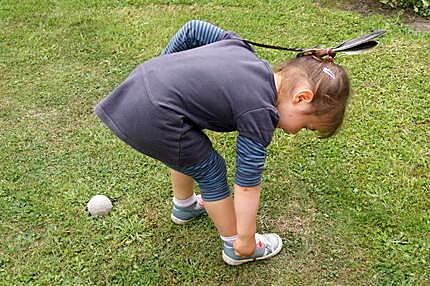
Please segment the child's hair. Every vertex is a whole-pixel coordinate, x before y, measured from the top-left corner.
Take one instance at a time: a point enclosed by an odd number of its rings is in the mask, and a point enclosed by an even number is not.
[[[322,130],[318,130],[319,137],[324,138],[330,137],[336,133],[343,121],[346,107],[350,93],[350,85],[347,73],[341,66],[314,56],[302,56],[280,64],[274,68],[274,71],[280,73],[282,80],[280,87],[280,94],[288,94],[288,90],[292,89],[297,82],[307,81],[314,94],[312,102],[313,106],[312,114],[320,117],[325,128]]]

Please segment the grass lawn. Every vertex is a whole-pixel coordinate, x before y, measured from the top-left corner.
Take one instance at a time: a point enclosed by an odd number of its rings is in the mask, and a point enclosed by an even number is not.
[[[309,1],[227,1],[148,1],[144,0],[114,1],[22,1],[0,0],[0,285],[173,285],[430,285],[430,41],[430,34],[414,32],[397,21],[376,15],[365,18],[354,12],[322,8]],[[175,31],[189,19],[204,19],[249,39],[272,44],[299,46],[329,45],[378,29],[386,29],[388,33],[374,52],[360,56],[341,56],[336,60],[349,71],[354,92],[344,127],[337,136],[329,140],[318,140],[310,131],[291,136],[278,131],[269,149],[258,222],[259,231],[278,232],[286,246],[278,256],[268,261],[235,267],[226,266],[221,259],[221,245],[214,227],[207,218],[202,218],[189,225],[178,227],[170,222],[171,194],[167,168],[154,160],[143,156],[118,140],[92,113],[93,106],[121,82],[136,65],[159,54]],[[208,133],[216,147],[227,160],[230,183],[234,173],[235,134]],[[89,217],[84,210],[86,202],[98,192],[113,199],[114,209],[108,217],[100,219]],[[294,55],[257,48],[257,54],[273,63],[279,62]]]

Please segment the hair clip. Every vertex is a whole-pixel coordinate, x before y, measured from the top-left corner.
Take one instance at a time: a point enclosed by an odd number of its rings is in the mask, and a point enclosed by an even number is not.
[[[330,68],[324,67],[323,70],[323,72],[327,74],[330,78],[335,79],[336,77],[332,70],[328,69]]]

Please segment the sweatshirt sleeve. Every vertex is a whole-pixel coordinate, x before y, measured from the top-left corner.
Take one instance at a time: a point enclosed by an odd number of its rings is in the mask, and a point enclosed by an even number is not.
[[[261,176],[264,169],[264,165],[266,156],[266,148],[262,144],[255,141],[246,137],[240,135],[237,137],[236,150],[236,169],[234,181],[237,185],[244,187],[250,187],[258,185],[261,183]]]
[[[252,140],[261,144],[265,147],[269,145],[272,139],[274,131],[278,123],[279,117],[277,110],[273,107],[264,107],[248,111],[240,115],[237,119],[237,129],[240,135],[252,139]]]

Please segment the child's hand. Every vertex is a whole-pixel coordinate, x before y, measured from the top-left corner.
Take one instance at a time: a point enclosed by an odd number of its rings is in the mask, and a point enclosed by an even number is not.
[[[255,235],[248,237],[239,237],[235,240],[234,245],[235,254],[242,257],[246,257],[250,256],[254,253],[256,246]]]

